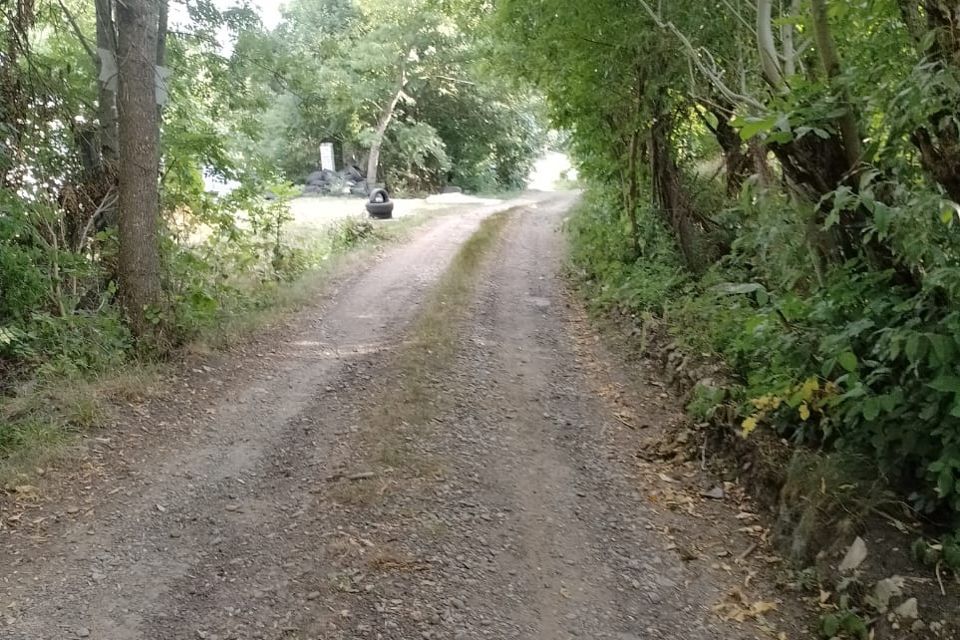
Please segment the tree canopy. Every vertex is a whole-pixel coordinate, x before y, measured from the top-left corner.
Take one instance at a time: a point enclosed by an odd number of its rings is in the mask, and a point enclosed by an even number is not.
[[[371,183],[384,183],[398,195],[430,192],[451,184],[476,192],[520,188],[545,139],[537,95],[493,71],[482,59],[492,43],[488,32],[476,28],[489,8],[430,0],[400,3],[383,0],[296,0],[286,4],[279,24],[266,29],[253,6],[208,0],[144,0],[131,7],[112,0],[24,0],[5,10],[0,21],[0,128],[0,247],[0,354],[11,363],[42,362],[58,349],[48,332],[75,331],[79,323],[99,335],[98,323],[132,327],[135,334],[158,344],[178,343],[241,297],[235,285],[250,279],[283,278],[306,265],[277,229],[286,218],[265,196],[285,192],[282,183],[298,183],[320,169],[320,144],[335,143],[339,168],[355,166],[359,194]],[[212,179],[238,186],[226,196],[208,191]],[[147,118],[146,101],[153,100],[149,74],[156,83],[156,118]],[[134,341],[126,334],[116,337],[122,344]],[[140,200],[130,200],[136,182]],[[158,149],[146,143],[156,134]],[[146,166],[140,177],[129,172]]]
[[[542,89],[555,124],[572,131],[572,144],[589,188],[589,204],[573,224],[575,256],[606,302],[675,317],[674,333],[690,350],[715,352],[731,366],[739,382],[719,395],[702,388],[704,407],[732,407],[745,434],[763,425],[798,441],[865,454],[924,511],[943,514],[960,512],[960,413],[956,381],[959,341],[957,283],[960,128],[955,117],[960,97],[956,3],[938,1],[722,0],[698,3],[600,0],[588,6],[559,0],[501,0],[493,17],[502,62]]]

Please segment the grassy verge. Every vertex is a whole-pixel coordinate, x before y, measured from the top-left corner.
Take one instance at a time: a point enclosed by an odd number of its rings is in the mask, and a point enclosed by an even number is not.
[[[174,365],[175,360],[151,354],[129,355],[117,349],[106,354],[101,362],[79,367],[66,353],[61,361],[43,363],[30,374],[7,386],[8,392],[0,398],[0,486],[9,488],[29,483],[56,462],[67,459],[80,436],[108,426],[119,406],[140,403],[163,391],[162,378]],[[383,246],[405,240],[413,230],[433,217],[429,212],[392,221],[374,222],[359,218],[344,220],[303,243],[303,249],[323,258],[294,280],[283,282],[250,282],[239,289],[238,304],[225,304],[220,313],[197,330],[194,339],[180,348],[181,352],[202,354],[224,349],[247,339],[254,333],[285,318],[316,300],[333,275],[361,262]]]
[[[312,257],[312,267],[293,280],[278,282],[248,282],[245,299],[251,303],[238,310],[228,310],[214,323],[201,327],[187,348],[192,351],[220,350],[244,340],[254,333],[285,318],[292,312],[303,308],[312,303],[327,285],[332,274],[342,272],[362,263],[384,246],[406,241],[415,229],[439,215],[433,212],[424,212],[393,220],[378,221],[359,216],[340,220],[318,234],[316,229],[301,230],[312,235],[291,240],[299,250]]]
[[[380,471],[397,470],[414,477],[429,477],[442,471],[440,464],[414,449],[410,438],[429,428],[440,411],[441,400],[437,395],[432,383],[454,358],[458,342],[458,328],[464,318],[477,281],[477,274],[509,219],[509,212],[502,212],[485,219],[480,227],[460,249],[423,306],[411,329],[407,343],[392,357],[390,378],[396,382],[381,394],[379,403],[364,416],[364,450],[370,452],[370,464]],[[384,494],[377,487],[375,478],[342,485],[335,490],[334,497],[344,503],[368,504]]]

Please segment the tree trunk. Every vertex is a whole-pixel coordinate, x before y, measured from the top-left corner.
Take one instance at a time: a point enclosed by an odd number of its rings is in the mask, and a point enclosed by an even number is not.
[[[829,81],[834,81],[840,74],[840,62],[829,25],[826,0],[811,0],[812,17],[814,36],[822,65]],[[837,124],[841,135],[849,169],[854,170],[861,161],[861,140],[857,118],[849,93],[846,89],[841,89],[841,100],[846,106],[842,115],[838,117]]]
[[[783,76],[780,65],[779,58],[773,33],[772,14],[772,0],[757,0],[757,36],[758,46],[764,78],[774,87],[780,87],[783,82]]]
[[[788,21],[781,26],[781,39],[783,48],[784,70],[784,75],[788,81],[797,73],[797,52],[795,42],[796,29],[794,25]],[[799,6],[799,0],[792,0],[788,11],[791,15],[797,13]]]
[[[367,178],[368,188],[372,189],[378,186],[378,175],[381,151],[388,127],[393,118],[396,107],[407,83],[406,66],[406,57],[400,62],[400,75],[395,92],[388,103],[383,108],[380,115],[374,139],[371,145],[368,161]]]
[[[921,163],[929,175],[940,185],[954,202],[960,202],[960,129],[956,125],[952,110],[942,110],[929,114],[926,119],[927,124],[919,128],[910,135],[911,141],[919,151]],[[918,51],[919,55],[924,56],[956,74],[960,57],[960,38],[958,34],[957,25],[960,20],[960,7],[950,7],[950,3],[928,0],[923,4],[926,17],[926,27],[935,37],[929,41],[926,48]],[[916,1],[900,0],[901,13],[908,29],[918,45],[924,41],[925,31],[921,23]],[[949,96],[939,95],[929,101],[935,105],[939,100],[949,102]],[[934,86],[933,92],[940,91]]]
[[[0,185],[16,190],[23,184],[25,152],[20,133],[28,116],[29,99],[19,60],[30,55],[29,34],[36,21],[34,0],[19,0],[4,10],[5,47],[0,56],[0,122],[5,126],[4,139],[0,139]]]
[[[640,131],[634,131],[630,138],[628,151],[627,186],[626,208],[631,231],[632,246],[635,258],[639,258],[641,254],[641,241],[637,213],[640,191],[638,169],[638,164],[640,141]]]
[[[146,336],[151,329],[148,311],[159,304],[161,290],[158,233],[158,129],[155,88],[155,67],[159,10],[159,0],[125,0],[117,4],[119,82],[118,87],[119,163],[119,279],[121,299],[131,326],[137,336]]]
[[[168,20],[169,0],[160,0],[159,7],[158,29],[157,42],[156,62],[157,66],[164,66],[166,63],[166,55],[168,28]]]
[[[687,268],[696,273],[703,272],[712,261],[729,252],[730,246],[717,225],[697,210],[683,186],[681,172],[670,145],[669,134],[673,126],[669,115],[663,114],[656,118],[651,126],[649,142],[649,160],[651,167],[652,190],[658,207],[677,242]]]
[[[707,109],[716,119],[717,123],[715,127],[704,118],[705,125],[712,133],[720,147],[723,155],[726,180],[726,192],[729,197],[736,197],[739,193],[750,171],[751,165],[751,159],[747,152],[747,148],[738,131],[731,125],[731,117],[734,109],[730,104],[725,104],[722,96],[718,96],[708,103],[702,103],[703,108]]]
[[[160,0],[160,5],[159,10],[156,64],[158,68],[166,66],[167,48],[167,40],[169,28],[169,0]],[[162,124],[163,118],[163,105],[158,103],[157,107],[158,117],[158,122]],[[162,147],[159,151],[162,160]],[[162,79],[166,83],[166,76]],[[161,78],[158,74],[158,82]],[[167,91],[167,86],[163,88]]]
[[[747,143],[747,154],[753,166],[753,172],[757,176],[758,184],[765,189],[769,188],[776,182],[776,176],[768,161],[768,155],[769,151],[765,145],[755,138]]]

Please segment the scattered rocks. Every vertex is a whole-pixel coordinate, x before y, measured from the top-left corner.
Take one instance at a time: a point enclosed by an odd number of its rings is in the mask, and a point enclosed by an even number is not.
[[[878,581],[874,588],[871,603],[879,613],[886,613],[892,599],[903,595],[903,589],[905,585],[905,579],[899,576],[895,576]]]

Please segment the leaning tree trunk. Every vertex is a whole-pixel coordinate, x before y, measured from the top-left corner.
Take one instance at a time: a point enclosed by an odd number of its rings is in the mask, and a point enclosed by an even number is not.
[[[125,0],[117,4],[118,53],[119,193],[119,279],[121,299],[131,326],[137,336],[144,336],[150,332],[149,310],[159,304],[161,291],[158,233],[158,128],[155,85],[155,65],[157,46],[158,0]]]
[[[400,73],[396,89],[390,100],[382,109],[373,141],[371,145],[368,159],[367,182],[369,188],[371,189],[377,186],[381,151],[387,130],[393,118],[396,108],[407,82],[406,65],[406,56],[400,63],[399,69]]]
[[[668,134],[672,129],[672,122],[669,115],[662,114],[655,119],[650,128],[648,157],[650,164],[651,181],[654,198],[664,220],[671,230],[678,245],[687,268],[694,272],[702,272],[711,262],[728,253],[730,249],[729,242],[719,225],[697,210],[695,205],[684,188],[681,171],[676,161]]]

